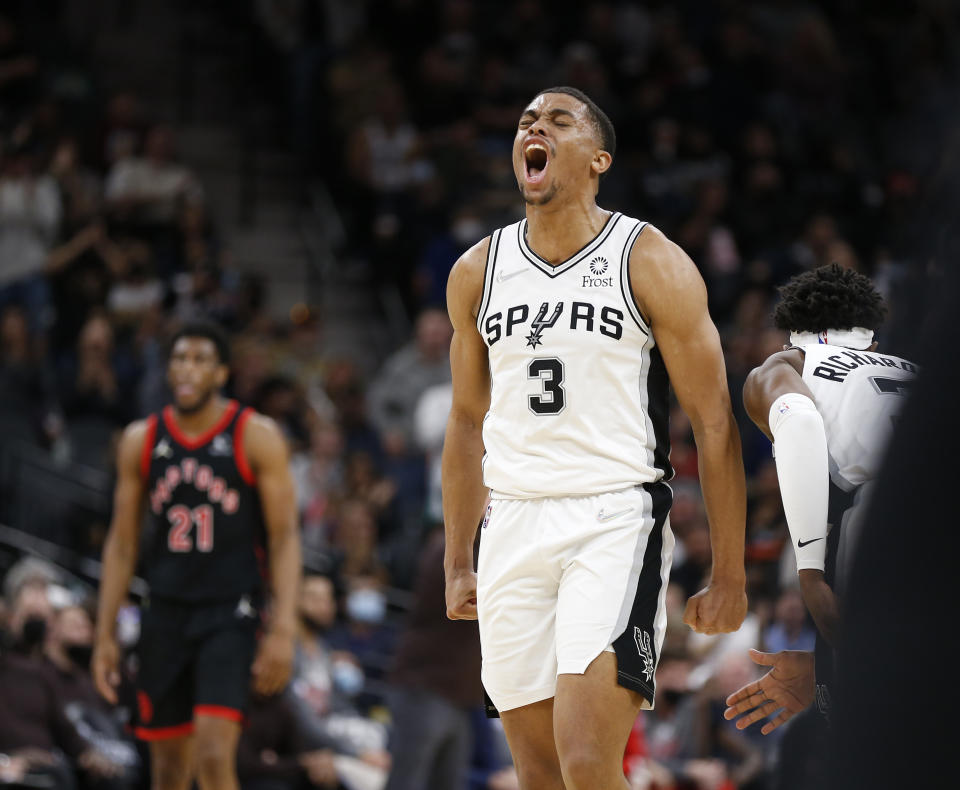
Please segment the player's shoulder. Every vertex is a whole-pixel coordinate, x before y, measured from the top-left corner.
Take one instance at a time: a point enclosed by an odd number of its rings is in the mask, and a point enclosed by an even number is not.
[[[664,289],[681,291],[691,287],[706,291],[702,279],[695,265],[683,249],[656,226],[646,222],[630,248],[629,266],[632,272],[640,274],[643,280],[649,281],[659,289]]]
[[[488,258],[492,236],[486,236],[461,255],[452,267],[448,280],[447,291],[448,308],[452,319],[461,312],[476,317],[482,295]]]
[[[247,408],[243,410],[244,423],[243,432],[244,445],[248,448],[255,445],[280,441],[285,441],[282,430],[275,420],[251,408]]]
[[[802,375],[805,362],[805,353],[803,349],[795,346],[791,346],[780,351],[771,354],[759,365],[750,373],[757,373],[772,372],[777,370],[782,366],[787,366],[795,370],[798,374]]]
[[[122,431],[119,442],[119,447],[122,452],[125,449],[135,449],[139,451],[147,440],[149,435],[155,432],[158,418],[157,415],[153,414],[129,423]]]

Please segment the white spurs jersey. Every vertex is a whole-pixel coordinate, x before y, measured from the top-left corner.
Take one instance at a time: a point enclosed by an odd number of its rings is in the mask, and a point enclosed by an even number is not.
[[[803,347],[805,357],[802,378],[813,394],[816,405],[824,420],[832,482],[841,490],[849,492],[876,477],[896,418],[903,404],[906,393],[917,372],[917,367],[909,361],[886,354],[855,350],[827,344],[812,344]]]
[[[590,495],[670,478],[668,422],[668,379],[663,360],[632,296],[628,265],[631,249],[647,223],[614,212],[598,235],[571,258],[553,267],[526,244],[526,220],[496,231],[491,237],[477,326],[489,349],[491,404],[483,426],[485,484],[496,498],[527,498]]]

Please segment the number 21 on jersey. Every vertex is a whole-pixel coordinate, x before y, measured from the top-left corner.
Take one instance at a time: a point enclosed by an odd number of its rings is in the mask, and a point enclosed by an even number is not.
[[[168,535],[168,547],[171,552],[178,553],[186,553],[192,551],[194,547],[194,540],[190,534],[192,528],[196,526],[196,547],[198,551],[208,553],[212,551],[214,546],[214,514],[212,505],[206,504],[190,509],[182,505],[171,507],[168,511],[168,517],[171,526]]]

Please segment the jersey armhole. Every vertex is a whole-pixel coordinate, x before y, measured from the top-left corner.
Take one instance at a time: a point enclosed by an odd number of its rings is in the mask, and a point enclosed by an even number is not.
[[[156,437],[157,425],[157,416],[154,414],[147,418],[146,423],[146,430],[140,458],[140,472],[142,480],[146,482],[149,477],[151,458],[153,451]]]
[[[234,433],[234,457],[238,472],[243,480],[249,485],[253,486],[256,482],[256,478],[250,466],[243,443],[244,431],[247,422],[254,412],[253,408],[245,408],[237,418]]]
[[[483,293],[477,316],[477,328],[481,335],[483,335],[483,322],[492,297],[493,282],[497,253],[502,229],[497,229],[492,236],[488,248],[484,271]]]
[[[637,304],[633,293],[630,272],[630,259],[637,240],[649,223],[641,220],[631,232],[627,239],[624,249],[621,264],[621,291],[628,311],[640,330],[648,336],[652,335],[648,320],[644,317]]]

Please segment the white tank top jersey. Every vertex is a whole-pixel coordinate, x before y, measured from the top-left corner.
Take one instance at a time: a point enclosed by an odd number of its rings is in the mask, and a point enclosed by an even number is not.
[[[632,248],[647,223],[614,212],[598,235],[571,258],[553,267],[526,244],[526,220],[493,232],[490,243],[477,326],[489,350],[492,403],[483,423],[484,481],[494,498],[507,499],[592,495],[673,477],[669,461],[667,372],[652,334],[633,299],[628,264]]]
[[[826,344],[815,344],[803,346],[805,357],[802,378],[813,394],[815,403],[824,421],[827,440],[831,479],[837,487],[848,492],[875,478],[882,462],[885,448],[910,385],[916,375],[917,367],[909,361],[887,354],[854,350]]]

